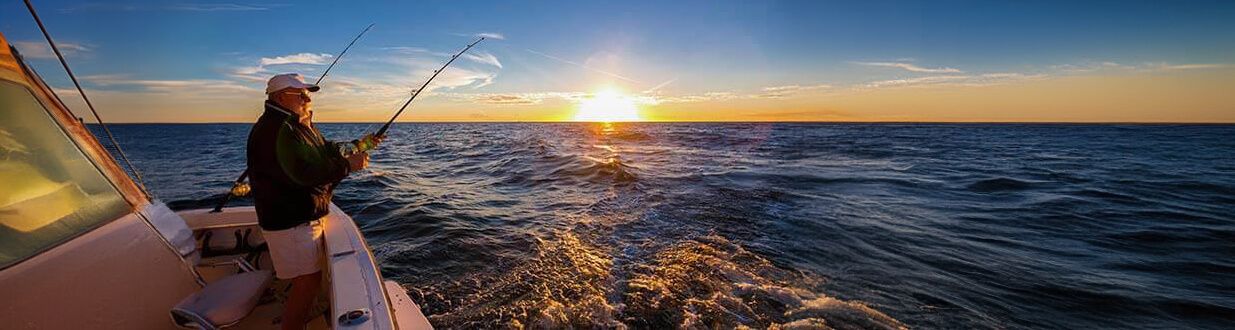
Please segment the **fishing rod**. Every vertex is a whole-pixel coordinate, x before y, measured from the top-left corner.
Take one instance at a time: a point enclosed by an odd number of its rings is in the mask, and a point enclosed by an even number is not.
[[[321,75],[315,81],[314,85],[318,85],[326,77],[329,72],[335,65],[352,46],[368,31],[376,24],[371,23],[363,30],[352,40],[349,43],[332,62]]]
[[[396,119],[402,114],[416,97],[443,71],[458,58],[486,38],[480,37],[478,40],[468,45],[460,51],[452,56],[444,65],[433,73],[412,95],[390,119],[375,133],[366,135],[361,139],[352,142],[355,147],[350,150],[345,150],[342,152],[346,155],[367,151],[376,148],[376,144],[373,137],[383,138]]]
[[[358,140],[353,140],[349,145],[345,145],[340,152],[345,156],[368,151],[376,148],[377,142],[374,140],[382,138],[397,119],[407,108],[416,97],[442,72],[459,57],[486,38],[481,37],[480,38],[452,56],[442,67],[434,71],[433,75],[430,76],[421,87],[415,90],[412,95],[388,121],[376,132],[372,134],[368,134]],[[221,212],[223,208],[232,196],[242,196],[248,194],[250,188],[244,181],[248,175],[248,168],[234,183],[233,187],[216,206],[210,213]]]
[[[247,167],[238,178],[234,181],[231,189],[224,195],[222,199],[210,213],[216,213],[221,212],[223,207],[228,203],[233,196],[240,196],[247,195],[250,189],[245,183],[250,171]],[[329,72],[355,43],[376,24],[370,24],[353,39],[348,44],[316,80],[313,85],[318,85],[322,82]]]

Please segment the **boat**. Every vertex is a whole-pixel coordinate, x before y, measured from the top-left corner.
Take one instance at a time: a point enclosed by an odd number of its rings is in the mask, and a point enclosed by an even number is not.
[[[214,213],[209,208],[173,211],[127,174],[92,133],[0,34],[0,185],[0,319],[5,329],[266,329],[277,328],[286,282],[274,278],[253,207],[230,207]],[[401,284],[383,278],[375,258],[354,221],[334,204],[324,224],[324,288],[317,308],[323,312],[307,325],[309,329],[432,329],[431,325]]]

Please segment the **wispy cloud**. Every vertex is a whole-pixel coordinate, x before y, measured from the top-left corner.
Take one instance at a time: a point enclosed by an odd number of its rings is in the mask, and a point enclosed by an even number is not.
[[[989,73],[978,76],[979,78],[988,79],[1021,79],[1042,78],[1047,76],[1044,74],[1034,74],[1012,73]]]
[[[661,97],[659,98],[662,103],[690,103],[699,102],[720,101],[736,99],[742,97],[733,92],[724,92],[714,91],[697,94],[689,94],[673,96]]]
[[[532,105],[541,103],[543,99],[541,98],[528,97],[524,95],[516,94],[482,94],[474,97],[473,100],[479,103],[503,105]]]
[[[487,39],[504,40],[505,36],[504,35],[500,33],[495,33],[487,32],[485,33],[479,33],[474,35],[477,37],[482,37]]]
[[[1136,64],[1127,64],[1110,61],[1085,61],[1087,62],[1053,65],[1049,68],[1056,72],[1064,74],[1112,73],[1113,72],[1157,72],[1191,70],[1218,70],[1235,68],[1235,64],[1225,63],[1190,63],[1178,64],[1163,62],[1151,62]]]
[[[316,54],[310,53],[301,53],[297,54],[294,54],[269,58],[265,57],[261,58],[259,62],[261,66],[291,64],[306,64],[317,65],[328,64],[333,57],[333,55],[325,53]]]
[[[381,47],[380,49],[393,51],[403,53],[427,53],[431,52],[427,49],[419,47],[401,46],[390,46],[386,47]]]
[[[941,83],[948,82],[954,82],[969,79],[971,76],[926,76],[924,77],[886,80],[870,82],[862,85],[860,87],[870,88],[893,87],[915,86]]]
[[[169,10],[196,11],[203,11],[207,12],[220,11],[259,11],[268,10],[275,7],[281,7],[285,5],[254,5],[246,4],[224,3],[185,3],[181,4],[177,4],[164,7]]]
[[[128,75],[118,74],[111,74],[107,75],[97,75],[83,76],[82,80],[101,87],[136,87],[138,91],[162,93],[189,92],[207,93],[212,92],[253,92],[259,90],[230,80],[212,79],[162,80],[140,79],[130,79]]]
[[[526,49],[528,52],[557,61],[568,64],[601,74],[631,82],[643,84],[636,80],[614,73],[590,67],[583,64],[558,57],[540,52],[530,49]]]
[[[1235,68],[1235,64],[1208,63],[1204,64],[1178,64],[1158,63],[1147,65],[1152,69],[1169,71],[1178,70],[1203,70],[1222,69]]]
[[[1038,80],[1050,78],[1052,76],[1041,73],[1030,74],[1020,73],[987,73],[971,78],[963,84],[967,86],[987,86],[1033,80]]]
[[[396,88],[405,94],[408,87],[418,86],[437,69],[441,67],[442,63],[439,59],[422,58],[402,56],[392,56],[378,60],[389,68],[382,73],[366,77],[366,83],[371,83],[395,86],[407,86]],[[425,92],[431,92],[441,89],[452,89],[464,87],[479,88],[487,86],[495,82],[498,72],[493,70],[501,69],[497,66],[492,66],[485,68],[472,68],[457,65],[448,68],[437,77]]]
[[[489,53],[481,51],[475,51],[471,53],[465,53],[464,57],[475,62],[494,66],[498,68],[502,68],[502,64],[497,58],[497,57]]]
[[[452,35],[465,37],[480,38],[482,37],[486,39],[495,40],[504,40],[505,36],[501,33],[491,32],[482,32],[478,33],[449,33]]]
[[[764,87],[753,91],[731,91],[665,96],[657,96],[661,102],[670,103],[718,102],[732,100],[754,100],[781,99],[798,96],[821,95],[839,93],[862,92],[883,89],[934,86],[988,86],[1015,82],[1046,78],[1050,76],[1043,74],[1001,73],[987,73],[972,75],[942,75],[874,81],[854,84],[836,85],[823,83],[804,85],[793,84]]]
[[[863,90],[887,88],[919,87],[924,86],[990,86],[1022,81],[1050,78],[1050,75],[1038,73],[1034,74],[1004,72],[1002,73],[991,73],[971,75],[944,75],[897,79],[876,81],[855,85],[850,89],[857,90]]]
[[[170,80],[125,79],[118,75],[102,75],[92,78],[82,77],[87,85],[86,92],[99,109],[117,116],[108,115],[109,120],[117,122],[251,122],[254,111],[242,109],[259,109],[263,91],[227,80],[209,79]],[[85,107],[75,88],[54,88],[71,109],[81,109]]]
[[[13,41],[12,44],[16,47],[23,57],[30,59],[56,59],[55,54],[47,43],[42,41]],[[83,55],[93,51],[93,47],[78,43],[68,42],[57,42],[58,49],[67,57],[71,57]]]
[[[668,80],[657,85],[644,91],[643,92],[643,93],[648,94],[652,94],[657,92],[661,89],[677,81],[677,77],[672,79]]]
[[[427,87],[429,92],[439,88],[443,88],[452,89],[462,87],[471,87],[475,89],[491,85],[496,80],[497,72],[489,72],[477,71],[460,68],[448,68],[447,71],[442,72],[434,82],[437,83]],[[423,72],[426,77],[428,72]]]
[[[229,11],[260,11],[289,6],[285,4],[267,4],[261,5],[230,3],[183,3],[155,6],[145,6],[130,4],[106,3],[87,3],[60,9],[59,11],[65,13],[70,13],[84,11],[130,11],[153,10],[180,11],[212,12]]]
[[[1112,68],[1132,68],[1132,67],[1109,61],[1105,61],[1100,63],[1101,67]]]
[[[262,57],[257,61],[257,65],[244,65],[233,68],[225,73],[233,78],[248,82],[264,82],[270,77],[266,77],[271,73],[268,66],[300,64],[301,65],[324,65],[329,63],[333,59],[333,55],[326,53],[300,53],[281,56],[269,57]]]
[[[898,68],[912,72],[927,73],[962,73],[963,71],[953,68],[946,67],[938,68],[924,68],[911,63],[899,62],[851,62],[854,64],[866,66]]]
[[[814,90],[831,88],[832,86],[828,84],[820,84],[816,85],[803,86],[797,85],[790,85],[766,87],[762,89],[762,93],[756,95],[757,97],[766,98],[782,98],[801,92]]]
[[[778,99],[785,98],[799,94],[816,93],[823,91],[830,91],[836,88],[830,84],[814,84],[812,85],[784,85],[764,87],[754,91],[715,91],[693,94],[674,95],[664,96],[657,96],[658,102],[669,103],[684,103],[707,102],[715,102],[733,100]]]
[[[390,46],[388,47],[382,47],[379,49],[390,51],[397,54],[414,55],[425,54],[438,57],[449,57],[453,55],[453,53],[449,53],[436,51],[432,51],[428,49],[420,47],[400,46]]]
[[[1061,64],[1049,66],[1051,69],[1057,72],[1067,74],[1085,73],[1101,71],[1122,70],[1138,70],[1136,66],[1123,64],[1111,61],[1103,61],[1099,62],[1095,61],[1088,61],[1088,62],[1069,64]]]
[[[826,94],[860,92],[882,89],[930,86],[987,86],[1049,77],[1044,74],[1000,73],[988,73],[977,75],[943,75],[875,81],[837,86],[832,84],[788,85],[782,85],[765,87],[752,91],[726,91],[708,92],[696,94],[657,96],[658,101],[669,103],[719,102],[733,100],[755,100],[780,99],[804,95],[822,95]]]

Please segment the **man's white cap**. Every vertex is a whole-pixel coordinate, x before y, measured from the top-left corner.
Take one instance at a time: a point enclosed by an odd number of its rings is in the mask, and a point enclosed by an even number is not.
[[[289,73],[287,74],[281,74],[273,76],[267,83],[266,94],[271,94],[286,89],[290,88],[305,89],[311,92],[319,91],[320,87],[316,85],[305,83],[303,78],[300,74],[294,73]]]

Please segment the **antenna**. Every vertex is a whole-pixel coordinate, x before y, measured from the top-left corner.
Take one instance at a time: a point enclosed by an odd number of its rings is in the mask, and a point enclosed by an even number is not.
[[[93,115],[103,130],[119,156],[121,157],[135,177],[139,187],[149,200],[153,198],[150,194],[145,185],[143,178],[140,173],[124,152],[107,125],[103,121],[72,71],[67,62],[50,35],[40,18],[37,14],[30,0],[23,1],[53,51]]]

